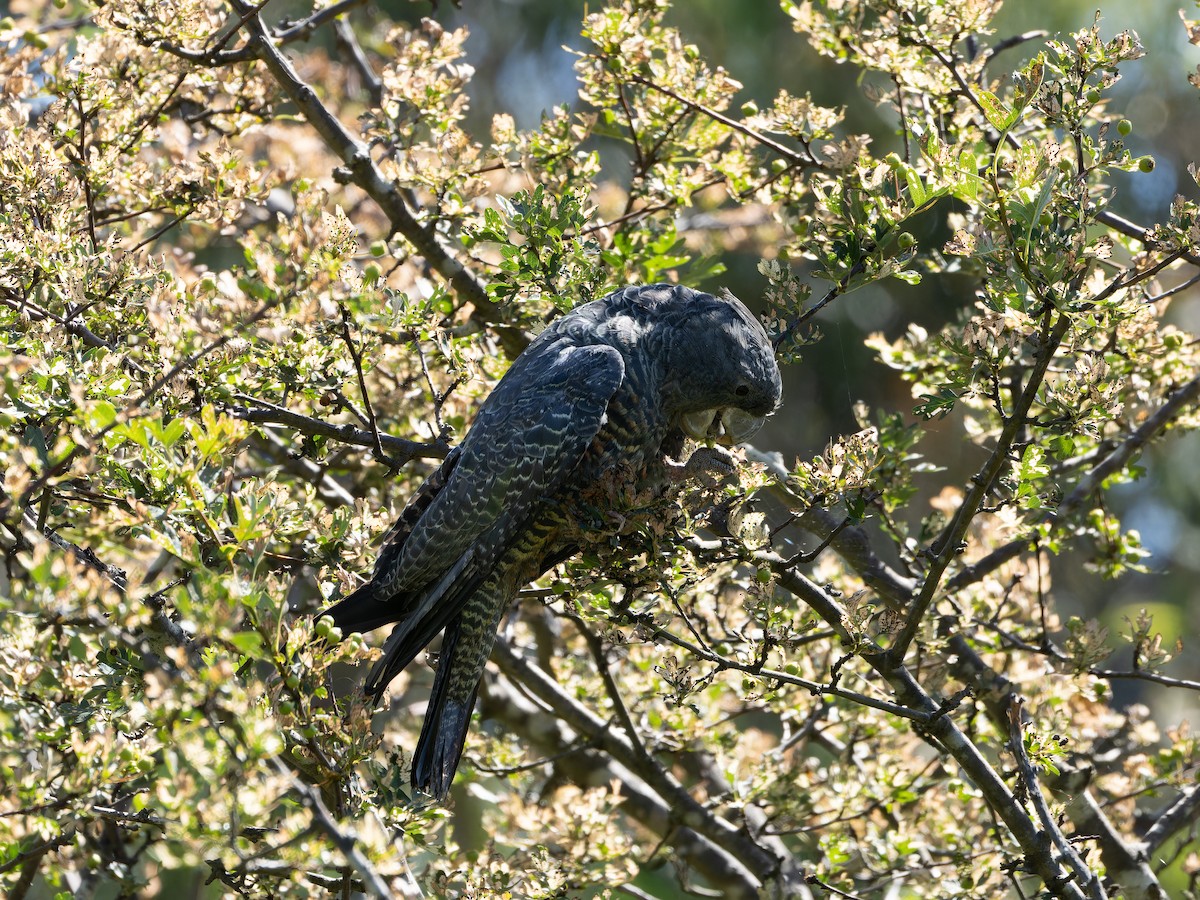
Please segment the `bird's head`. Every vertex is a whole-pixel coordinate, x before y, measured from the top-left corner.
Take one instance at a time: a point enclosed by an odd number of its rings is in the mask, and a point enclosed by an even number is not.
[[[768,336],[757,318],[728,290],[717,296],[675,287],[669,309],[662,309],[663,323],[668,326],[661,333],[665,367],[662,388],[665,409],[679,427],[692,438],[734,444],[750,439],[780,403],[782,390],[780,374]]]

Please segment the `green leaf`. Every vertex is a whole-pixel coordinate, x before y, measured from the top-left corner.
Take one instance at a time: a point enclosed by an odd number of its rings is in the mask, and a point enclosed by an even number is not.
[[[994,94],[986,90],[979,90],[978,96],[988,121],[997,131],[1004,133],[1008,131],[1016,121],[1018,117],[1018,112],[1010,108],[1005,104]]]
[[[115,423],[117,416],[117,411],[113,404],[103,400],[99,400],[89,404],[87,411],[87,425],[93,430],[98,432],[107,429]]]
[[[245,632],[239,632],[230,636],[230,641],[243,655],[255,657],[260,654],[264,645],[261,635],[258,632],[249,631]]]
[[[959,397],[954,391],[948,388],[944,388],[935,395],[926,394],[920,395],[923,402],[914,407],[915,414],[927,419],[945,415],[952,410]]]

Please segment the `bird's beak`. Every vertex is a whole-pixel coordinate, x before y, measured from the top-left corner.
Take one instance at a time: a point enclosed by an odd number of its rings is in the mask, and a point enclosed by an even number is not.
[[[713,425],[718,409],[709,409],[686,414],[682,418],[681,426],[688,436],[698,441],[704,441],[709,439],[709,429]]]
[[[759,430],[765,421],[765,417],[755,416],[736,408],[710,409],[687,414],[682,417],[681,426],[687,435],[698,441],[713,441],[730,446],[747,440]]]
[[[721,419],[725,436],[729,438],[729,445],[741,443],[748,440],[759,431],[765,421],[765,416],[755,416],[743,410],[736,408],[728,408],[722,411]]]

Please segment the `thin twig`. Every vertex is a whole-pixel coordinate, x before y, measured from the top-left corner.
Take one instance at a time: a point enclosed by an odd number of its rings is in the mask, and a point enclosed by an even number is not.
[[[338,18],[333,25],[337,42],[349,59],[362,81],[372,105],[379,106],[382,102],[382,81],[373,68],[355,34],[352,26],[346,18]],[[497,168],[503,168],[502,163]]]
[[[290,778],[294,790],[298,792],[303,803],[312,812],[314,824],[329,837],[334,846],[342,853],[373,896],[390,900],[393,895],[387,883],[358,847],[357,839],[340,827],[324,803],[318,789],[295,776],[282,760],[276,757],[272,760],[280,773]]]
[[[810,155],[801,154],[737,120],[723,114],[705,105],[687,98],[640,75],[632,74],[627,77],[629,81],[640,84],[665,95],[689,107],[770,149],[787,159],[796,167],[823,169],[824,165]]]
[[[349,352],[354,366],[360,391],[367,417],[369,427],[374,443],[374,449],[380,459],[386,462],[391,469],[397,469],[402,463],[393,460],[384,452],[376,417],[366,384],[363,369],[361,352],[355,344],[350,331],[350,314],[344,305],[340,306],[342,321],[342,336]]]
[[[973,476],[971,487],[948,526],[931,548],[932,556],[920,592],[911,605],[904,625],[892,644],[891,659],[899,664],[916,635],[941,583],[941,577],[955,555],[981,503],[1008,461],[1009,450],[1026,423],[1027,414],[1040,390],[1054,352],[1066,335],[1071,321],[1069,316],[1061,314],[1058,321],[1043,335],[1039,349],[1025,385],[985,465]]]
[[[1192,680],[1172,677],[1145,670],[1135,670],[1123,671],[1096,669],[1090,669],[1089,674],[1109,680],[1140,680],[1158,684],[1169,687],[1200,691],[1200,682]]]
[[[337,19],[344,13],[359,6],[365,5],[366,0],[338,0],[340,1],[318,10],[306,18],[285,27],[281,26],[273,32],[274,38],[282,45],[298,40],[308,40],[316,29],[327,22]]]

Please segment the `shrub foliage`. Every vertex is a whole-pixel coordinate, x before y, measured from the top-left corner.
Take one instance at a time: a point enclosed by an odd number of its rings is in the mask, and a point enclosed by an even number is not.
[[[840,111],[782,87],[769,107],[739,102],[737,74],[709,64],[658,0],[599,3],[582,23],[578,104],[552,110],[530,131],[497,114],[488,134],[469,128],[465,34],[430,19],[406,26],[348,0],[291,18],[245,0],[112,0],[95,6],[25,0],[0,25],[0,358],[0,534],[6,553],[0,614],[0,881],[9,897],[101,892],[142,897],[203,882],[232,895],[675,896],[682,889],[751,896],[1164,897],[1163,867],[1184,852],[1197,809],[1195,737],[1110,702],[1115,679],[1148,680],[1190,700],[1199,686],[1159,672],[1175,651],[1145,615],[1111,638],[1097,622],[1060,618],[1050,560],[1119,577],[1142,569],[1146,552],[1105,501],[1151,443],[1200,426],[1200,342],[1166,320],[1200,266],[1197,204],[1181,196],[1153,223],[1134,223],[1110,211],[1113,172],[1151,169],[1123,143],[1131,125],[1109,103],[1112,84],[1144,52],[1135,34],[1091,29],[1014,46],[991,36],[997,0],[783,1],[799,51],[835,58],[889,123],[878,136],[850,132]],[[800,370],[824,314],[873,282],[954,280],[969,287],[951,324],[868,341],[914,399],[899,409],[856,407],[860,428],[809,460],[752,447],[737,479],[671,507],[629,511],[619,532],[601,515],[588,551],[532,586],[506,620],[450,811],[408,796],[406,770],[427,673],[422,666],[393,686],[392,712],[369,709],[349,680],[374,653],[370,637],[330,643],[311,614],[370,568],[377,536],[456,439],[508,363],[548,318],[625,283],[673,279],[715,288],[722,257],[735,250],[760,256],[760,294],[783,361]],[[974,474],[929,451],[928,428],[953,429]],[[1108,662],[1116,645],[1133,647],[1131,668]]]

